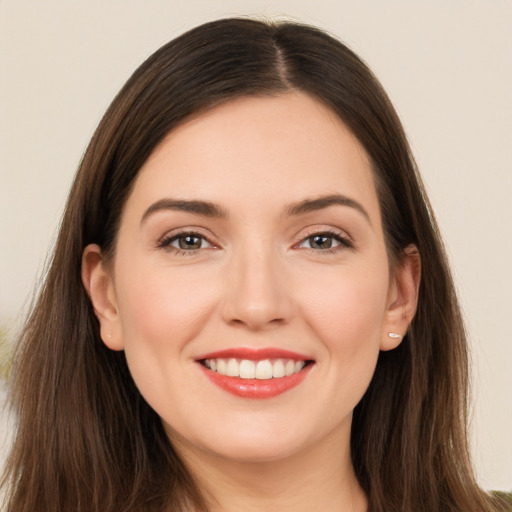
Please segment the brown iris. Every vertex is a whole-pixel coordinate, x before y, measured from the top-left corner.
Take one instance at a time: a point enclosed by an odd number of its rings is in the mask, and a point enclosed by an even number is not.
[[[203,239],[199,236],[195,235],[185,235],[178,238],[178,244],[180,249],[189,250],[201,249]]]
[[[314,249],[328,249],[332,247],[333,241],[332,237],[330,236],[319,234],[321,235],[316,235],[309,237],[310,247]]]

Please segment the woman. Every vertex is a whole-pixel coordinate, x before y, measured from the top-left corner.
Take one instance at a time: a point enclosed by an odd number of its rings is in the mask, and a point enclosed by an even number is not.
[[[20,426],[7,469],[10,511],[83,511],[252,510],[487,511],[504,510],[503,505],[477,488],[469,461],[466,431],[467,356],[465,335],[455,293],[436,225],[401,126],[387,96],[365,65],[345,46],[316,29],[292,24],[270,24],[249,20],[223,20],[198,27],[161,48],[134,73],[105,114],[85,154],[72,188],[46,283],[21,338],[12,395]]]

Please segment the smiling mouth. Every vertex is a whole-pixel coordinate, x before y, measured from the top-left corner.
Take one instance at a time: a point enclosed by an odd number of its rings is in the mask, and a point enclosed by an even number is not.
[[[305,366],[313,363],[312,361],[298,360],[284,358],[256,360],[231,358],[213,358],[200,361],[206,368],[221,375],[229,377],[234,377],[242,379],[254,379],[265,380],[282,378],[291,376],[300,372]]]
[[[205,354],[196,360],[208,380],[223,390],[239,397],[251,399],[265,399],[277,396],[301,384],[310,372],[311,368],[315,365],[315,361],[304,355],[284,350],[273,348],[254,349],[250,348],[238,348],[236,349],[229,349],[209,354]]]

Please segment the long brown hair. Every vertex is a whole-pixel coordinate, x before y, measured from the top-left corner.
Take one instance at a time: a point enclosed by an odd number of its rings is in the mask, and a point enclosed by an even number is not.
[[[201,25],[164,46],[138,68],[111,104],[96,131],[83,158],[70,193],[55,250],[42,290],[20,337],[12,385],[12,403],[19,423],[5,478],[9,512],[45,511],[104,512],[183,510],[187,504],[206,511],[204,500],[167,438],[158,415],[146,404],[133,383],[123,353],[110,351],[101,341],[97,322],[80,278],[82,252],[88,243],[97,243],[112,257],[122,208],[140,168],[162,138],[188,117],[236,97],[250,95],[274,95],[293,89],[307,92],[335,111],[365,147],[373,166],[390,261],[397,261],[407,245],[415,243],[422,257],[422,275],[418,311],[404,341],[396,350],[381,353],[373,380],[354,414],[351,442],[352,462],[372,512],[498,511],[500,505],[477,487],[470,464],[466,429],[468,368],[464,327],[438,230],[399,119],[380,84],[361,60],[343,44],[318,29],[290,23],[273,24],[247,19],[227,19]]]

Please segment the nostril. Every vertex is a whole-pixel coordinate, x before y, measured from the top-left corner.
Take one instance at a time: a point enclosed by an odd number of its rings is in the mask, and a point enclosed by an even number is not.
[[[277,327],[287,322],[284,318],[276,318],[268,320],[265,318],[252,316],[242,319],[238,318],[234,318],[228,321],[229,325],[236,327],[244,327],[250,330],[256,330],[263,329],[271,327]]]

